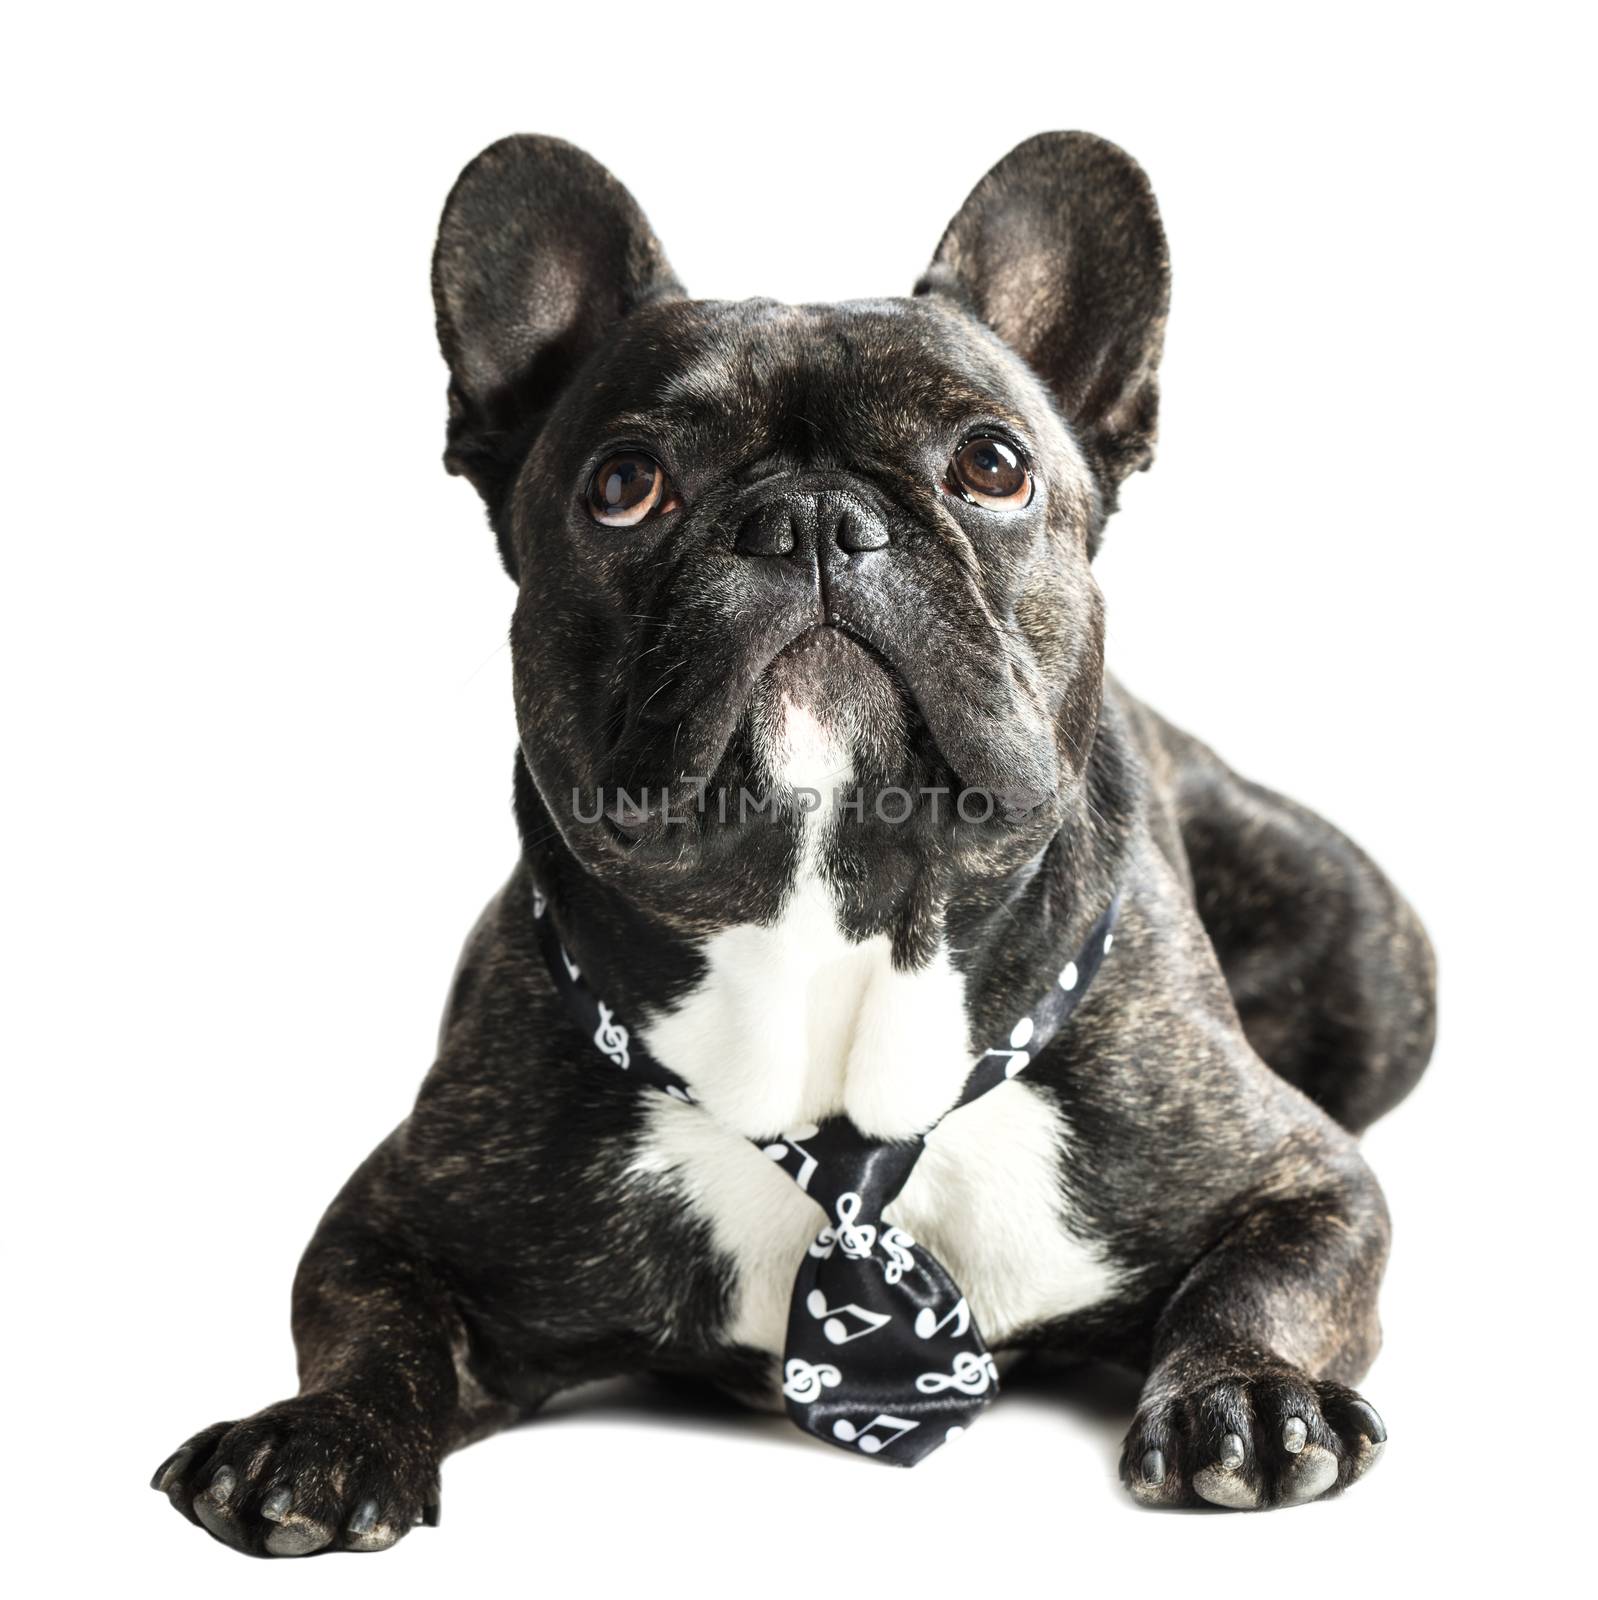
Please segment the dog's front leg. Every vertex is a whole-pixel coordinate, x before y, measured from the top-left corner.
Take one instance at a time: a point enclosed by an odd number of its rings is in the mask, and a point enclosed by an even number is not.
[[[215,1424],[190,1438],[156,1473],[154,1486],[168,1494],[174,1506],[221,1541],[250,1554],[294,1557],[327,1549],[377,1550],[395,1543],[416,1521],[436,1519],[438,1467],[443,1454],[457,1440],[458,1386],[453,1352],[459,1325],[447,1297],[429,1272],[389,1238],[356,1220],[347,1192],[324,1220],[300,1265],[294,1288],[293,1322],[301,1377],[300,1394],[239,1421]]]
[[[1301,1503],[1351,1483],[1380,1455],[1387,1434],[1376,1411],[1347,1385],[1362,1378],[1380,1343],[1375,1300],[1390,1237],[1385,1206],[1373,1176],[1352,1156],[1350,1170],[1258,1202],[1191,1271],[1165,1309],[1156,1329],[1150,1372],[1122,1458],[1122,1477],[1137,1498],[1156,1505],[1210,1504],[1241,1509]]]

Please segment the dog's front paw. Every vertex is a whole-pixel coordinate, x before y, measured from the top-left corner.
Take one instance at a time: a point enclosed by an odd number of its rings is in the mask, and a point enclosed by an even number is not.
[[[1388,1435],[1374,1407],[1344,1385],[1309,1378],[1295,1368],[1266,1359],[1175,1363],[1150,1380],[1120,1460],[1122,1480],[1140,1501],[1155,1506],[1211,1505],[1238,1510],[1302,1504],[1341,1490],[1362,1476],[1380,1458]]]
[[[369,1551],[387,1549],[419,1521],[437,1522],[437,1458],[416,1430],[387,1421],[349,1395],[332,1393],[304,1396],[275,1405],[239,1422],[216,1424],[195,1435],[158,1468],[152,1483],[182,1514],[231,1547],[253,1555],[298,1556],[334,1549]]]

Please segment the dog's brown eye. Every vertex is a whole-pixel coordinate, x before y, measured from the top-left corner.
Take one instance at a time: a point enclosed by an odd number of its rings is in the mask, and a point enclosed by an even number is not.
[[[670,509],[671,503],[665,473],[653,458],[641,452],[623,452],[609,458],[595,472],[588,489],[588,508],[593,518],[606,527],[635,527],[657,510]]]
[[[950,470],[950,485],[972,502],[997,509],[1018,509],[1030,503],[1033,490],[1033,478],[1016,449],[1001,439],[982,436],[968,441],[955,453]]]

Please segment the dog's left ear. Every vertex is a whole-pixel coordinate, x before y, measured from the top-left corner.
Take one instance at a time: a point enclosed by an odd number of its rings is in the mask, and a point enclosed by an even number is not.
[[[433,264],[433,287],[440,344],[451,374],[446,467],[469,478],[486,502],[506,563],[515,572],[503,507],[506,493],[545,415],[585,358],[631,313],[648,302],[682,294],[664,252],[633,196],[598,162],[566,141],[518,134],[490,146],[464,169],[445,204]]]
[[[1165,238],[1151,187],[1140,167],[1117,146],[1087,133],[1046,133],[1018,145],[983,178],[951,222],[916,292],[948,295],[965,306],[1022,356],[1051,390],[1101,477],[1108,511],[1120,481],[1152,460],[1157,418],[1157,372],[1169,299],[1169,266]]]

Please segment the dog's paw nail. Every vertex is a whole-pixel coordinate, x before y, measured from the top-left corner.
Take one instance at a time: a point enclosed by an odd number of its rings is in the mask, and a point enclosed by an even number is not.
[[[1226,1470],[1234,1470],[1242,1465],[1245,1458],[1245,1452],[1241,1435],[1230,1433],[1223,1438],[1220,1453],[1220,1466]]]
[[[280,1488],[265,1498],[261,1506],[261,1515],[268,1520],[277,1523],[282,1523],[292,1507],[293,1499],[292,1492],[286,1488]]]
[[[402,1529],[390,1523],[378,1521],[378,1502],[368,1500],[358,1507],[346,1529],[345,1549],[356,1552],[376,1552],[389,1548],[397,1542]]]
[[[1295,1416],[1287,1419],[1283,1428],[1282,1445],[1287,1454],[1298,1455],[1303,1449],[1307,1439],[1307,1426],[1303,1419]]]
[[[1342,1421],[1342,1430],[1351,1447],[1351,1459],[1346,1479],[1348,1483],[1356,1482],[1368,1472],[1384,1454],[1388,1433],[1379,1415],[1369,1403],[1359,1398],[1350,1404]]]
[[[223,1466],[216,1471],[204,1493],[204,1497],[219,1505],[223,1504],[231,1498],[237,1487],[237,1476],[231,1467]]]
[[[436,1499],[429,1502],[424,1506],[421,1518],[421,1523],[432,1528],[440,1525],[440,1502]]]
[[[1349,1408],[1352,1417],[1359,1427],[1360,1431],[1375,1445],[1383,1445],[1387,1440],[1387,1431],[1379,1415],[1369,1403],[1361,1399],[1353,1402]]]
[[[156,1470],[151,1480],[151,1488],[164,1493],[180,1478],[192,1459],[193,1451],[186,1448],[181,1448],[166,1459]]]
[[[1149,1450],[1144,1456],[1141,1465],[1141,1471],[1144,1482],[1153,1487],[1163,1486],[1166,1478],[1166,1463],[1162,1452],[1158,1448]]]

